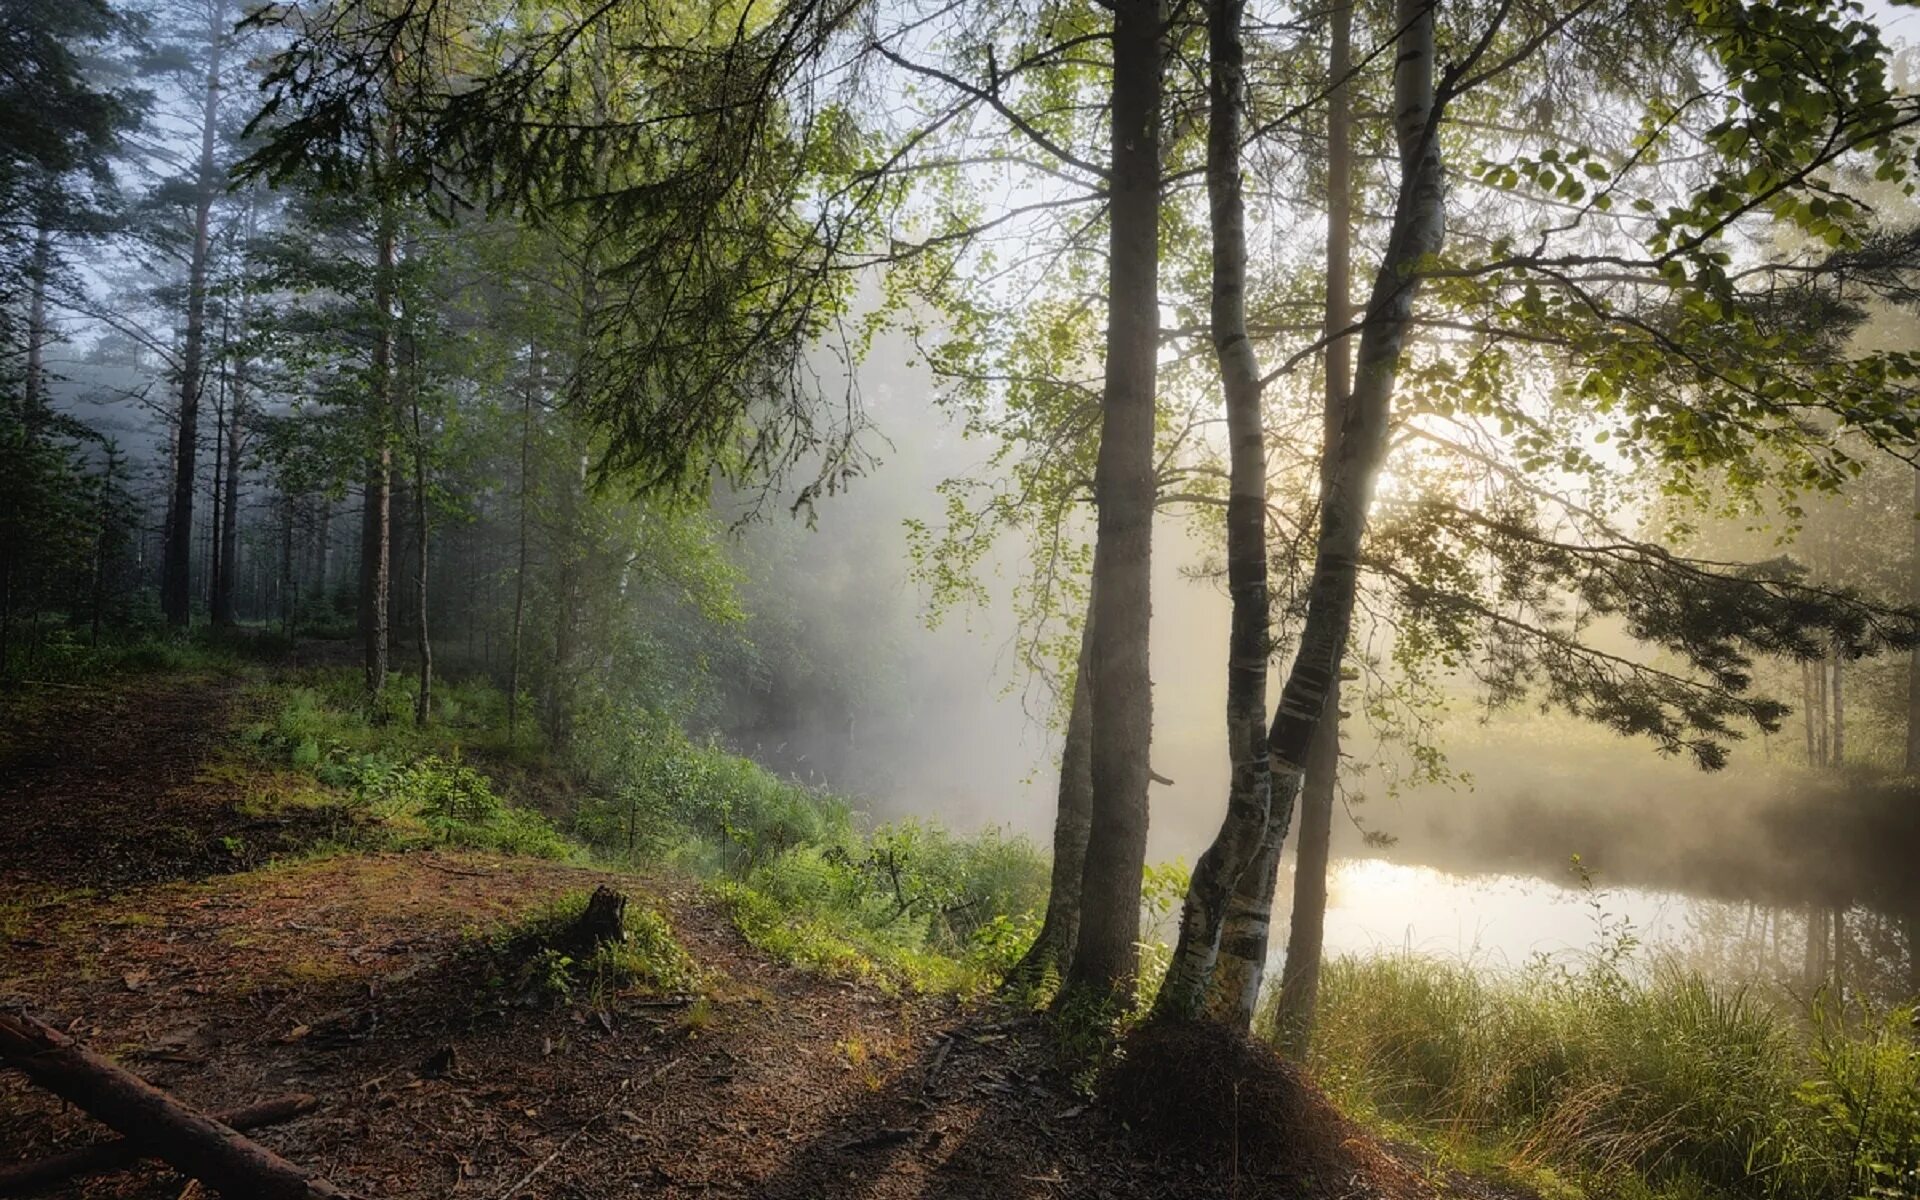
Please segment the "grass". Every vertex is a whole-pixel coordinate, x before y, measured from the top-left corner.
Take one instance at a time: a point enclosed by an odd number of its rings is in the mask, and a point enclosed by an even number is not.
[[[1416,956],[1332,959],[1325,967],[1311,1064],[1318,1080],[1351,1112],[1398,1134],[1417,1139],[1463,1170],[1516,1176],[1542,1191],[1673,1198],[1750,1197],[1810,1200],[1920,1195],[1920,1057],[1908,1010],[1874,1013],[1824,1004],[1801,1013],[1750,990],[1720,986],[1674,964],[1656,963],[1633,970],[1605,956],[1576,967],[1544,960],[1516,973]]]

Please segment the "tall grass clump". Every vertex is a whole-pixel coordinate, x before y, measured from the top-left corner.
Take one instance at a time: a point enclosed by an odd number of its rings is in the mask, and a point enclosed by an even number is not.
[[[1916,1195],[1915,1156],[1920,1150],[1920,1066],[1907,1013],[1797,1013],[1740,987],[1724,987],[1671,963],[1629,971],[1613,959],[1573,966],[1543,959],[1512,973],[1413,955],[1331,959],[1324,968],[1311,1064],[1321,1082],[1350,1108],[1471,1162],[1494,1158],[1528,1174],[1566,1178],[1610,1194],[1754,1196],[1801,1200]]]

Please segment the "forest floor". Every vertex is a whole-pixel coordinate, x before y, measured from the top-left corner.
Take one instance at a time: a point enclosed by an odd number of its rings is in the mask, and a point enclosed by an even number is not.
[[[1343,1196],[1493,1194],[1456,1175],[1442,1178],[1376,1152],[1377,1169],[1285,1188],[1247,1166],[1150,1148],[1059,1076],[1038,1019],[1007,1007],[903,996],[770,961],[747,944],[695,881],[445,850],[271,857],[314,833],[299,815],[253,813],[216,748],[238,725],[241,690],[229,678],[173,676],[34,699],[0,753],[0,1005],[23,1007],[194,1105],[214,1111],[297,1091],[319,1098],[311,1115],[255,1135],[265,1144],[364,1196],[873,1198]],[[640,999],[615,995],[540,1006],[508,1000],[477,982],[466,947],[554,899],[602,883],[618,887],[663,913],[702,974],[697,998]],[[102,1128],[9,1072],[0,1072],[0,1166],[101,1139]],[[71,1183],[54,1196],[175,1198],[195,1193],[166,1168],[151,1165]]]

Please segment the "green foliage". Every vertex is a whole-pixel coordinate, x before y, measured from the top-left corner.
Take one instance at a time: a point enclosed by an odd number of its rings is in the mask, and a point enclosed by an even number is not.
[[[393,845],[450,844],[545,858],[570,858],[576,851],[542,814],[503,800],[492,778],[460,758],[467,739],[482,750],[511,750],[493,736],[463,739],[460,727],[447,724],[420,729],[407,719],[373,719],[351,672],[311,672],[306,684],[274,685],[265,690],[272,717],[245,728],[242,738],[277,762],[312,774],[319,783],[339,793],[341,806],[369,821],[380,839]],[[468,713],[504,712],[499,694],[482,683],[441,686],[441,703]],[[375,715],[388,708],[410,715],[412,703],[405,682],[396,678],[378,700]]]
[[[1803,1198],[1909,1195],[1919,1143],[1920,1059],[1905,1012],[1847,1020],[1817,1012],[1810,1024],[1743,989],[1722,987],[1669,963],[1632,975],[1604,957],[1575,967],[1544,959],[1515,974],[1416,956],[1332,959],[1324,967],[1312,1062],[1316,1076],[1346,1107],[1421,1137],[1466,1162],[1496,1157],[1525,1171],[1559,1173],[1610,1192]]]
[[[748,938],[765,951],[807,966],[916,989],[972,993],[988,988],[1018,959],[1036,931],[1049,880],[1046,859],[1030,841],[992,830],[968,839],[925,823],[909,821],[861,833],[845,800],[783,779],[747,759],[695,742],[665,717],[630,709],[583,727],[574,744],[600,798],[587,800],[577,810],[573,831],[593,846],[637,860],[673,860],[718,877],[713,889]]]
[[[1191,872],[1184,860],[1176,860],[1157,864],[1149,863],[1144,867],[1141,900],[1143,928],[1147,931],[1140,945],[1140,964],[1136,986],[1136,1017],[1144,1014],[1151,1005],[1171,962],[1172,948],[1166,939],[1173,933],[1176,920],[1191,882]]]

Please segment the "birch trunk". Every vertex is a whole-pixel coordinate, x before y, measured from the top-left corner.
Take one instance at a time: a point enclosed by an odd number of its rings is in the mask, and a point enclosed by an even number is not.
[[[1434,85],[1434,0],[1398,0],[1395,21],[1401,31],[1395,69],[1395,123],[1401,163],[1401,181],[1387,248],[1371,290],[1358,347],[1353,387],[1337,441],[1326,450],[1333,458],[1321,496],[1316,557],[1300,647],[1288,674],[1267,739],[1274,786],[1271,820],[1286,829],[1301,791],[1308,757],[1339,678],[1357,590],[1357,565],[1374,486],[1386,452],[1394,384],[1410,326],[1422,261],[1440,250],[1444,234],[1444,179],[1436,129],[1438,114]],[[1250,1024],[1258,979],[1242,998],[1236,1021]]]
[[[1156,1005],[1156,1015],[1185,1019],[1199,1015],[1213,974],[1230,900],[1240,879],[1259,855],[1269,821],[1270,777],[1264,743],[1269,640],[1265,529],[1266,470],[1259,367],[1247,330],[1245,207],[1240,178],[1241,109],[1244,103],[1243,0],[1211,0],[1208,8],[1209,54],[1209,123],[1207,173],[1212,239],[1211,334],[1225,401],[1230,453],[1226,550],[1231,611],[1226,698],[1226,731],[1231,770],[1227,809],[1220,831],[1196,864],[1183,905],[1179,935]]]
[[[1351,388],[1351,339],[1334,336],[1352,320],[1351,278],[1352,170],[1351,141],[1351,5],[1338,5],[1329,12],[1327,163],[1328,212],[1325,383],[1321,488],[1325,491]],[[1309,752],[1289,937],[1279,1008],[1285,1051],[1303,1058],[1316,997],[1325,912],[1326,874],[1340,735],[1337,687]],[[1282,823],[1270,822],[1260,856],[1242,877],[1230,905],[1207,1009],[1214,1019],[1244,1026],[1252,1020],[1268,954],[1281,854],[1289,830]]]
[[[1109,210],[1110,268],[1102,429],[1094,483],[1098,516],[1093,580],[1092,805],[1082,891],[1081,923],[1065,991],[1129,1000],[1136,979],[1142,876],[1145,860],[1152,709],[1149,657],[1151,530],[1156,494],[1154,451],[1157,368],[1161,94],[1166,45],[1165,11],[1160,0],[1114,0],[1110,206]]]
[[[1323,953],[1333,808],[1336,795],[1339,748],[1339,692],[1336,684],[1309,753],[1301,803],[1301,820],[1288,936],[1275,1011],[1275,1026],[1282,1052],[1296,1061],[1304,1061],[1310,1049]],[[1263,938],[1258,949],[1264,958],[1266,943]],[[1251,1014],[1251,1003],[1241,1009]]]

